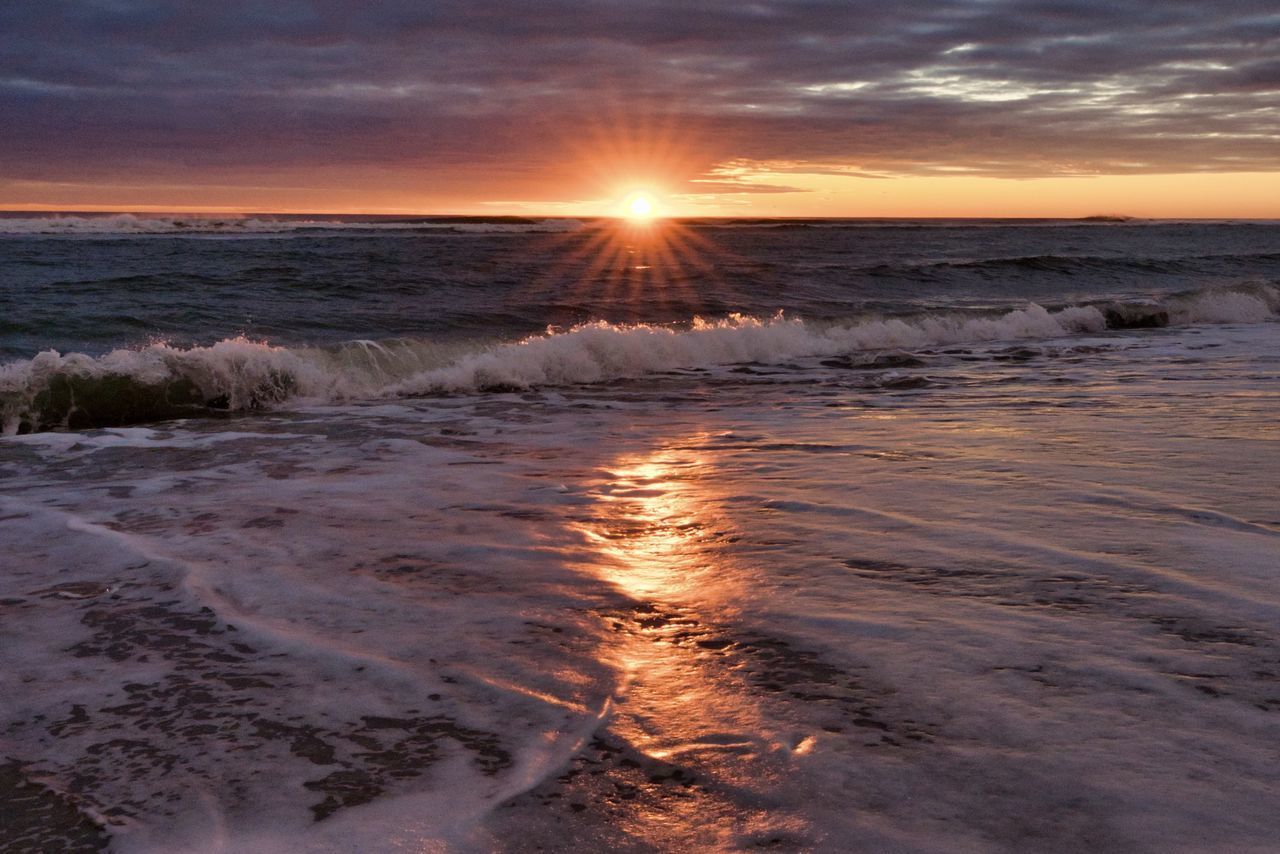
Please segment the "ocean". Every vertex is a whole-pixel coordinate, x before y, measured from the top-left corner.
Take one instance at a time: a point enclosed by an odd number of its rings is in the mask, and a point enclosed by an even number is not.
[[[817,850],[821,851],[1269,851],[1280,828],[1280,222],[697,219],[636,225],[588,219],[5,214],[0,226],[0,850],[166,852]]]

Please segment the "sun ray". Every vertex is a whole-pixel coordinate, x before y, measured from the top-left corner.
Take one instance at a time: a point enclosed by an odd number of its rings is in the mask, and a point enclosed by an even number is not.
[[[619,98],[609,100],[594,121],[565,130],[566,161],[578,164],[582,185],[594,194],[599,209],[610,214],[586,221],[581,232],[551,236],[546,251],[558,260],[529,287],[554,292],[584,321],[688,323],[693,317],[725,309],[725,284],[723,270],[730,255],[705,231],[714,225],[672,216],[671,202],[682,198],[681,189],[692,178],[705,173],[714,148],[708,135],[671,110]]]

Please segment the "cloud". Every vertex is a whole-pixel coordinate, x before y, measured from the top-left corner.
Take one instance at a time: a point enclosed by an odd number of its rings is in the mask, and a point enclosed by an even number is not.
[[[683,3],[672,0],[575,2],[245,0],[206,3],[145,0],[20,0],[0,6],[0,113],[8,119],[0,143],[0,175],[27,181],[301,181],[317,187],[358,182],[453,194],[588,193],[571,153],[583,135],[641,134],[632,154],[648,168],[662,168],[662,153],[688,141],[669,180],[688,192],[784,192],[795,189],[726,176],[725,163],[787,163],[796,172],[858,174],[976,174],[1014,177],[1135,172],[1276,170],[1280,160],[1280,15],[1273,0],[1209,4],[1184,0],[951,0],[905,4],[844,0]]]

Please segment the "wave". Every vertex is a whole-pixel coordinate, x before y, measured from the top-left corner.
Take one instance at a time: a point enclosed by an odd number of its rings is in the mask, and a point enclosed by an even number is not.
[[[1080,333],[1210,322],[1261,322],[1280,315],[1280,287],[1258,284],[1183,293],[1161,301],[1072,305],[1051,310],[1035,304],[997,314],[954,311],[898,317],[869,317],[819,324],[780,315],[765,319],[736,315],[714,321],[695,320],[682,326],[618,325],[600,321],[512,341],[475,345],[451,345],[409,339],[384,342],[354,341],[336,348],[287,348],[237,337],[204,347],[179,348],[160,341],[135,350],[117,350],[100,357],[44,351],[33,358],[0,366],[0,430],[8,434],[54,429],[89,429],[170,418],[262,409],[288,402],[331,402],[605,382],[672,371],[756,362],[778,364],[801,358],[838,356],[863,351],[908,350],[960,343],[1057,337]]]
[[[1066,274],[1122,269],[1143,273],[1159,273],[1176,272],[1180,267],[1178,259],[1058,255],[1049,254],[1045,255],[1009,257],[938,263],[927,266],[945,270],[966,270],[978,272],[1009,272],[1017,274],[1030,271]]]
[[[61,428],[78,429],[129,424],[161,419],[264,409],[290,400],[330,401],[376,397],[383,388],[403,377],[449,362],[458,348],[421,341],[388,342],[354,341],[336,348],[289,348],[239,337],[208,346],[183,348],[159,341],[138,349],[119,349],[98,357],[77,353],[42,352],[33,358],[0,365],[0,433],[9,434]]]
[[[65,215],[21,217],[17,216],[0,217],[0,235],[17,236],[144,236],[241,235],[262,236],[323,233],[380,232],[507,234],[571,232],[584,228],[584,221],[567,218],[545,219],[527,219],[519,217],[435,217],[360,219],[253,216],[214,217],[206,215],[141,215],[128,213],[104,215]]]
[[[1069,275],[1110,271],[1124,271],[1141,273],[1174,273],[1181,269],[1183,259],[1155,259],[1124,257],[1049,255],[1002,257],[928,262],[911,264],[879,264],[865,268],[865,272],[879,276],[946,274],[957,272],[968,272],[980,275],[1005,274],[1018,275],[1030,272]]]
[[[1280,254],[1272,252],[1242,252],[1230,254],[1190,255],[1174,257],[1150,257],[1047,254],[890,264],[881,263],[859,268],[859,272],[880,278],[950,278],[957,274],[967,274],[986,279],[1021,276],[1030,273],[1059,276],[1156,275],[1190,274],[1224,270],[1223,265],[1262,265],[1280,261]]]
[[[1105,318],[1094,308],[1074,307],[1052,312],[1035,304],[991,318],[951,313],[903,319],[879,319],[820,327],[780,315],[766,320],[737,315],[713,323],[696,319],[688,329],[648,325],[618,326],[602,322],[581,325],[563,334],[532,337],[466,356],[451,365],[414,376],[388,389],[393,396],[601,382],[675,370],[750,362],[769,363],[879,349],[910,349],[929,345],[1029,337],[1038,338],[1105,329]]]

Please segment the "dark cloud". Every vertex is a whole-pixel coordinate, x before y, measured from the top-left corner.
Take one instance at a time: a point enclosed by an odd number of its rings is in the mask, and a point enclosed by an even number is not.
[[[1280,11],[1273,0],[1224,3],[1106,0],[946,0],[898,5],[858,0],[734,2],[562,2],[254,0],[191,3],[138,0],[12,0],[0,7],[0,177],[32,181],[282,181],[410,181],[430,190],[466,193],[468,187],[545,188],[547,174],[571,180],[580,140],[612,132],[635,168],[653,168],[684,140],[677,178],[704,180],[688,191],[767,192],[771,189],[713,172],[716,164],[769,161],[782,170],[900,174],[963,173],[1013,176],[1280,168]]]

